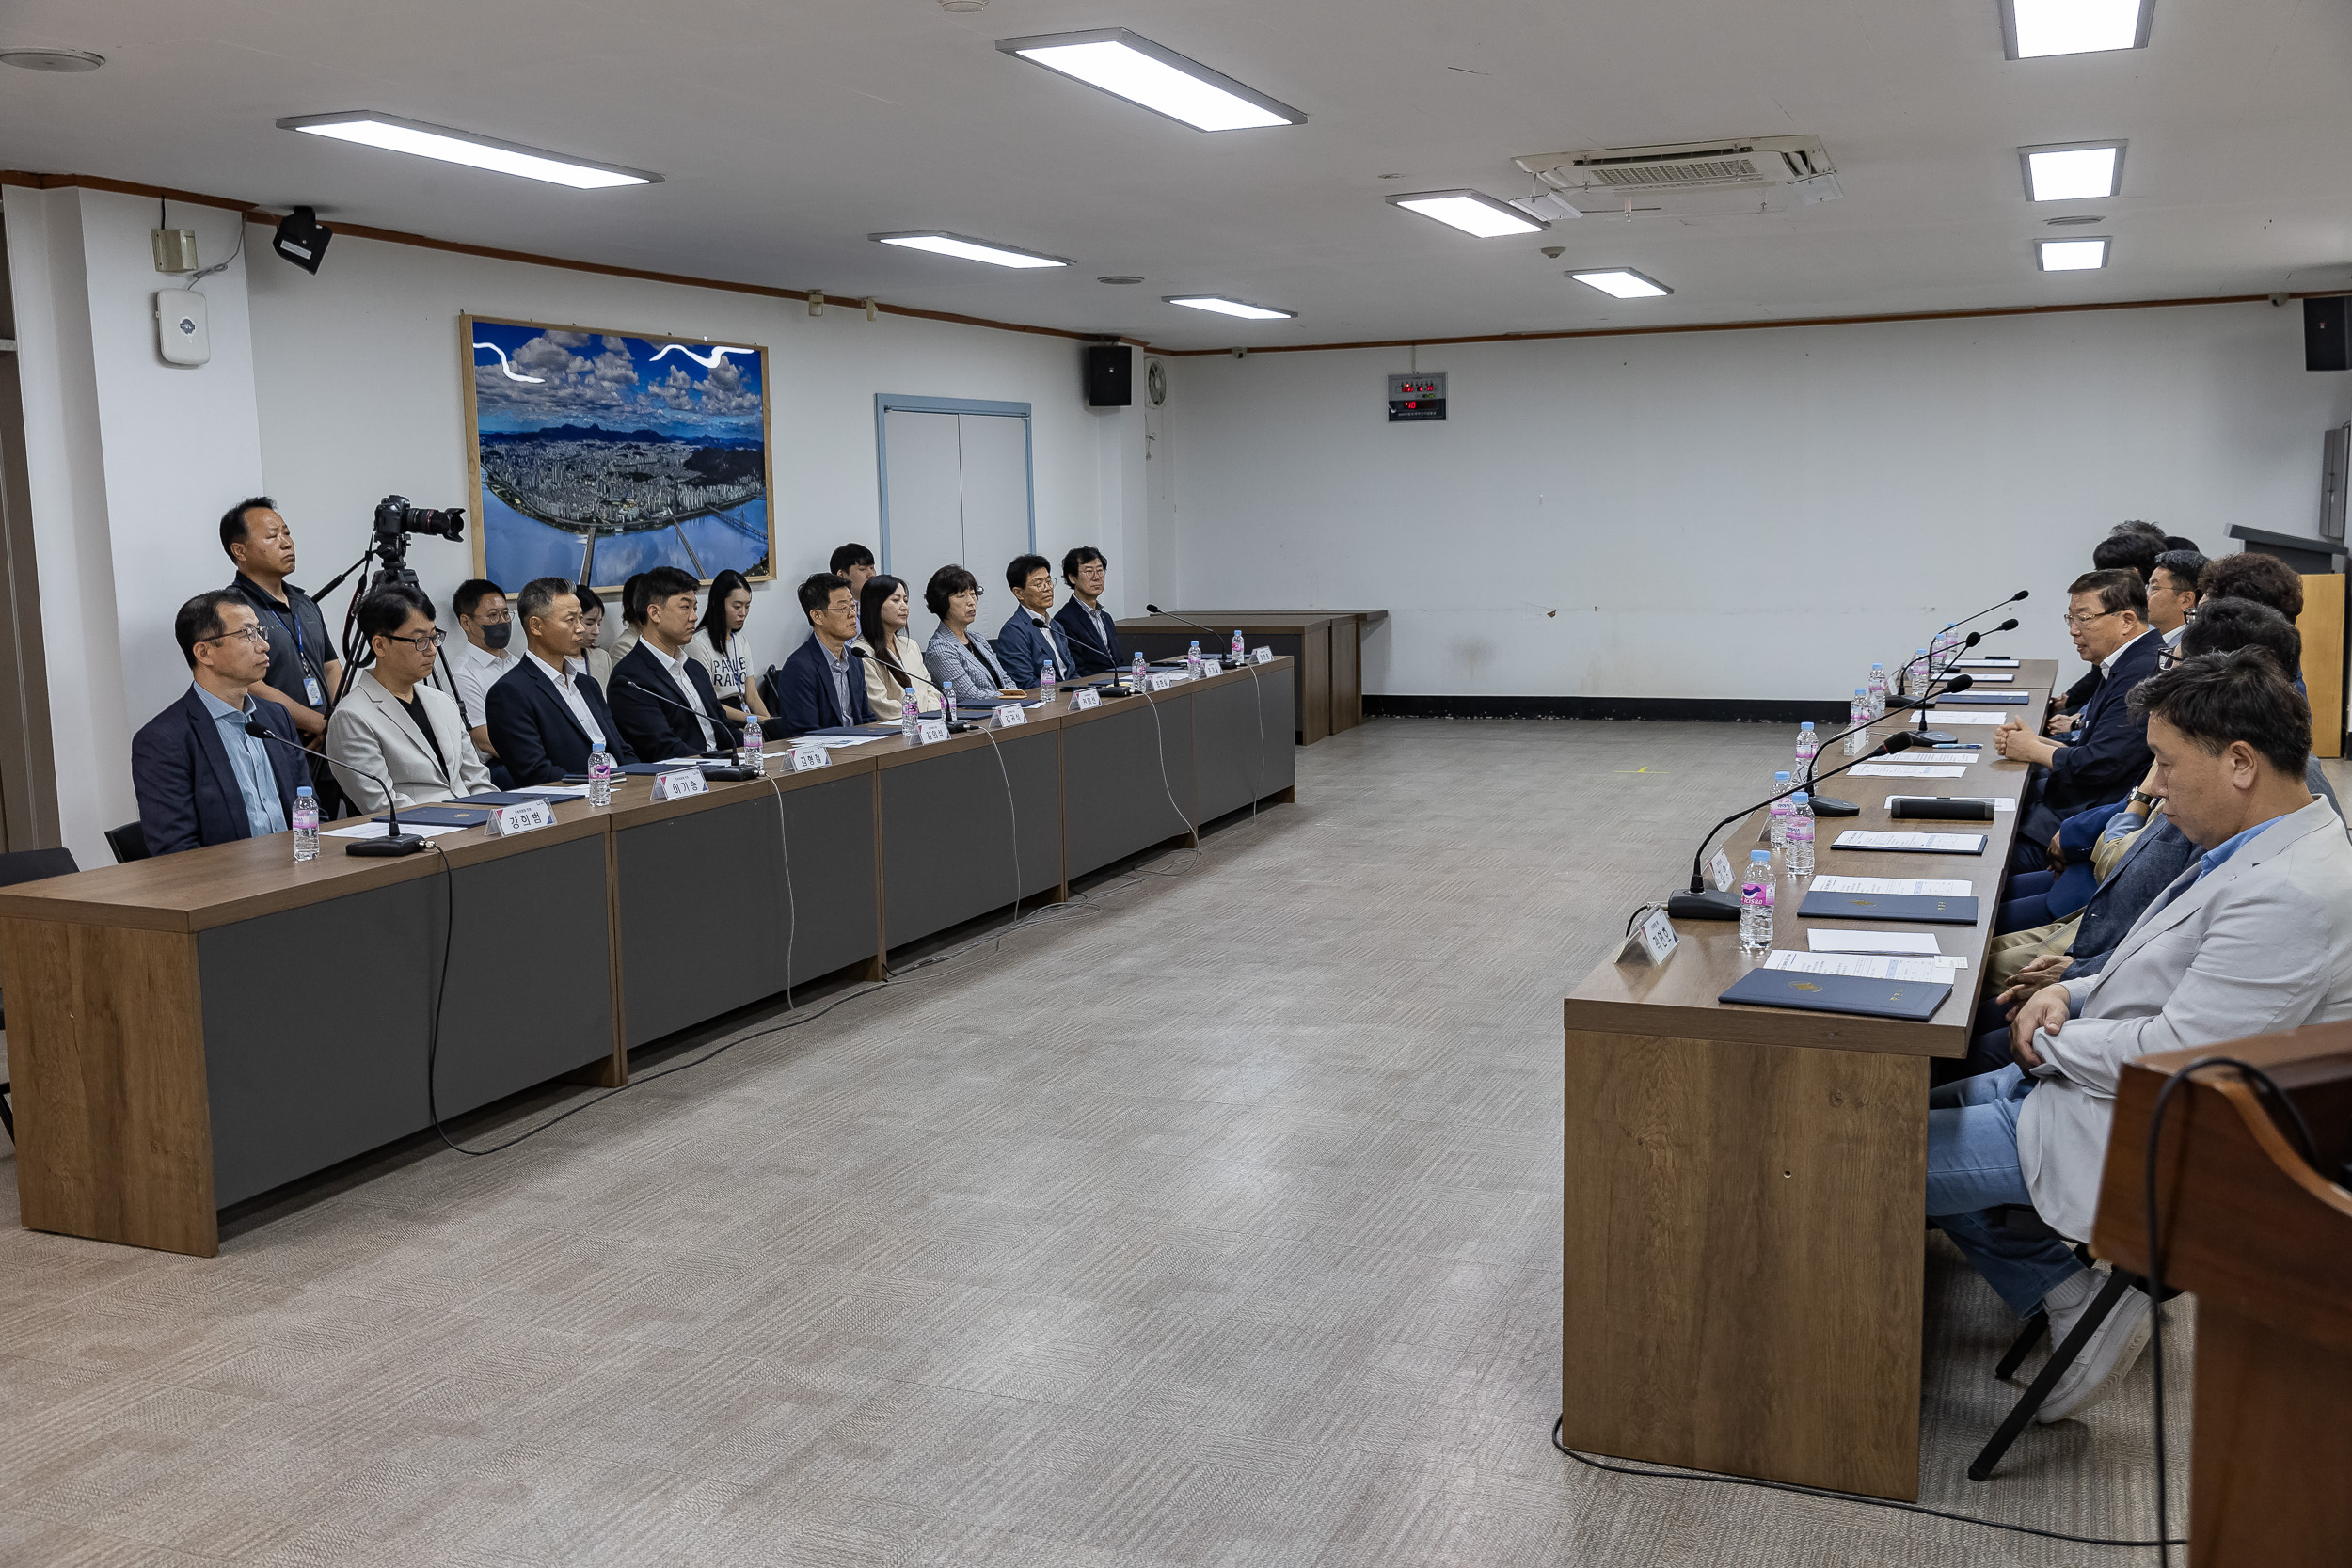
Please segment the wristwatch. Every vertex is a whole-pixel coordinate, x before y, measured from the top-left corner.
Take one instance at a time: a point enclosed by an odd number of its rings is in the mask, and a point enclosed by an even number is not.
[[[2130,795],[2127,804],[2140,808],[2143,814],[2153,809],[2158,799],[2143,790],[2135,788]]]

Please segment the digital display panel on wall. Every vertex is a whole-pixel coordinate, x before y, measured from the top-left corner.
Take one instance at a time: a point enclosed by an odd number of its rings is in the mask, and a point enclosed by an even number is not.
[[[1387,376],[1389,422],[1444,420],[1447,417],[1447,376],[1442,372]]]

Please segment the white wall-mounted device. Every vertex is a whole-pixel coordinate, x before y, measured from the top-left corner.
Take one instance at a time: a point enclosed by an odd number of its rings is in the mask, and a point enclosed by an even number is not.
[[[159,352],[166,361],[174,365],[199,366],[208,362],[210,355],[206,297],[191,289],[157,291],[154,300]]]

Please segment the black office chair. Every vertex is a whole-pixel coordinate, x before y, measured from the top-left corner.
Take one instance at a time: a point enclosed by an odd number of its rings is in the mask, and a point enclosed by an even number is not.
[[[2148,1291],[2146,1278],[2113,1268],[2102,1282],[2089,1308],[2064,1342],[2055,1346],[2036,1376],[1968,1468],[1969,1479],[1979,1482],[1989,1480],[2010,1446],[2024,1432],[2051,1393],[2129,1290]],[[2007,1382],[2048,1331],[2047,1314],[2037,1310],[1996,1366],[1994,1376]],[[2063,1242],[2067,1240],[2049,1227],[2031,1207],[2006,1206],[2001,1212],[2008,1229]],[[2089,1268],[2094,1262],[2087,1246],[2071,1243],[2076,1257]],[[2169,1300],[2181,1291],[2168,1289],[2160,1299]]]
[[[140,821],[135,820],[105,832],[104,836],[119,865],[150,858],[150,852],[144,839]]]
[[[49,878],[73,874],[79,869],[71,849],[59,847],[30,850],[0,855],[0,887]],[[14,1124],[9,1083],[0,1079],[0,1126],[14,1142]],[[0,999],[0,1028],[5,1028],[4,999]]]
[[[779,681],[782,672],[780,666],[771,665],[758,679],[757,688],[763,703],[771,714],[778,712],[781,708]]]

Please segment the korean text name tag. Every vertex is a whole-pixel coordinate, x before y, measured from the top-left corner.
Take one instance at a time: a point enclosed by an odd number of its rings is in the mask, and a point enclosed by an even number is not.
[[[1082,711],[1099,706],[1102,699],[1098,689],[1091,687],[1077,689],[1073,697],[1073,711]]]
[[[1617,957],[1618,963],[1638,959],[1654,967],[1662,964],[1678,944],[1678,935],[1663,909],[1654,909],[1647,913],[1633,932],[1629,933]]]
[[[1025,710],[1018,705],[1007,704],[995,709],[995,721],[997,727],[1010,727],[1025,724]]]
[[[920,718],[917,724],[915,736],[917,745],[927,745],[944,741],[948,738],[948,733],[945,720],[936,718]]]
[[[1263,665],[1271,662],[1275,657],[1274,650],[1269,646],[1263,646],[1251,650],[1250,658],[1253,663]]]
[[[655,775],[652,787],[651,799],[655,803],[707,793],[707,781],[697,767],[666,769]]]
[[[830,765],[830,756],[828,749],[821,746],[793,746],[789,752],[791,768],[795,773]]]
[[[553,826],[555,820],[551,805],[545,800],[494,807],[485,826],[486,833],[493,837],[501,837]]]

